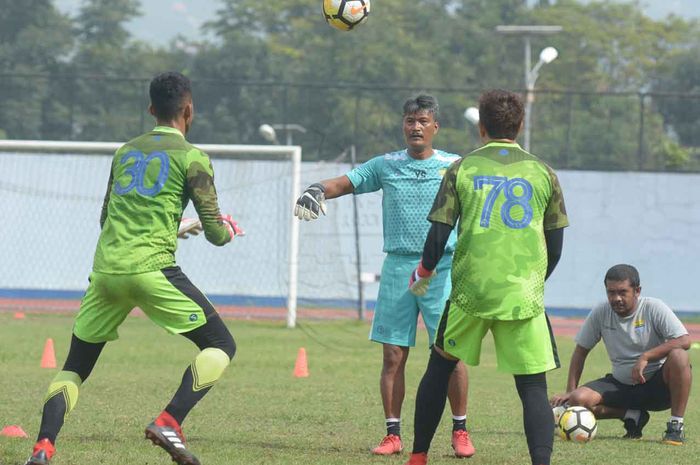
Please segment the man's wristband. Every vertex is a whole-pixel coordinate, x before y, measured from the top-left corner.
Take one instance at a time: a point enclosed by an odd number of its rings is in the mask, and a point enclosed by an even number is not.
[[[432,275],[432,270],[429,270],[423,266],[422,261],[421,262],[420,261],[416,270],[417,275],[422,278],[428,277]]]
[[[315,188],[319,189],[322,193],[325,193],[325,188],[323,184],[319,183],[315,183],[311,185],[310,184],[309,188]]]

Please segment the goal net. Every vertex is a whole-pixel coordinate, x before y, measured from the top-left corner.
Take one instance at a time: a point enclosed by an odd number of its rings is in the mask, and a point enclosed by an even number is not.
[[[121,144],[113,143],[39,141],[0,141],[0,157],[3,169],[0,175],[0,213],[3,223],[3,239],[0,244],[3,265],[0,269],[0,304],[18,304],[23,301],[60,308],[66,300],[80,300],[85,289],[99,232],[99,217],[113,153]],[[299,222],[292,214],[292,207],[299,194],[301,147],[292,146],[198,145],[212,157],[221,212],[231,214],[246,232],[245,236],[222,248],[214,247],[201,236],[178,242],[177,262],[194,283],[219,305],[287,308],[287,325],[293,327],[296,321],[299,236]],[[191,203],[183,216],[197,217]]]

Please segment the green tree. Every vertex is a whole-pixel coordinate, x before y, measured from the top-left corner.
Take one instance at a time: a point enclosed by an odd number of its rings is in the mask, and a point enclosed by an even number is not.
[[[676,49],[687,47],[693,36],[692,32],[698,25],[673,16],[660,21],[656,21],[644,15],[639,5],[634,3],[619,3],[608,0],[582,4],[573,0],[558,0],[554,6],[534,8],[522,19],[537,24],[557,24],[563,26],[563,33],[547,37],[546,42],[557,47],[561,55],[552,66],[553,71],[543,72],[539,86],[560,89],[564,88],[593,91],[638,91],[649,87],[653,76],[662,59]]]
[[[660,95],[656,97],[655,102],[661,113],[668,128],[676,135],[678,140],[682,145],[694,147],[700,152],[700,45],[697,45],[672,56],[659,71],[658,76],[654,84],[654,90],[660,93],[695,93],[695,99],[687,99],[681,95]],[[697,43],[700,44],[700,36]]]
[[[45,124],[44,109],[47,101],[51,99],[49,74],[61,69],[70,51],[72,43],[71,25],[69,19],[57,11],[49,0],[29,0],[21,2],[2,0],[0,4],[0,65],[3,71],[0,89],[0,127],[9,138],[39,138],[43,137]]]
[[[551,90],[574,89],[582,94],[557,104],[555,99],[546,104],[546,94],[538,95],[533,118],[533,147],[567,166],[580,168],[621,169],[658,169],[672,165],[675,169],[682,168],[683,160],[676,151],[663,149],[671,147],[660,115],[647,99],[641,100],[637,94],[649,91],[660,68],[676,50],[684,50],[697,39],[698,24],[673,17],[655,21],[645,16],[637,4],[622,4],[606,1],[583,4],[570,0],[560,0],[554,6],[536,8],[528,12],[532,21],[536,19],[543,24],[558,24],[563,26],[564,32],[548,38],[547,44],[555,45],[561,56],[541,73],[537,88]],[[629,96],[614,96],[613,92],[634,93]],[[597,96],[592,93],[610,93]]]
[[[313,147],[305,151],[305,157],[334,157],[351,143],[363,145],[360,153],[370,153],[391,148],[387,141],[387,133],[394,140],[401,138],[397,129],[402,101],[420,88],[426,90],[474,81],[473,69],[459,55],[463,47],[463,36],[459,31],[458,2],[419,0],[409,8],[401,0],[386,0],[374,5],[368,24],[350,33],[339,32],[326,25],[320,14],[318,2],[303,0],[260,2],[253,0],[227,0],[214,21],[207,26],[222,45],[206,47],[197,57],[192,76],[225,79],[232,81],[282,81],[295,85],[284,88],[269,86],[247,96],[235,82],[203,101],[217,118],[197,123],[194,131],[211,139],[225,130],[230,140],[254,140],[259,122],[285,122],[302,124],[310,130],[305,137]],[[454,105],[458,111],[444,111],[443,115],[458,115],[459,125],[466,99],[462,97],[459,102],[443,101],[443,108]],[[366,89],[378,86],[394,88],[374,93]],[[237,117],[223,108],[236,108]]]
[[[177,54],[155,49],[134,39],[125,28],[125,24],[140,14],[140,2],[136,0],[86,0],[82,5],[75,21],[78,45],[71,63],[71,74],[76,78],[63,80],[66,93],[74,103],[73,137],[86,140],[126,140],[143,131],[145,126],[150,125],[150,117],[146,116],[148,78],[154,73],[170,69],[177,69],[174,62]]]

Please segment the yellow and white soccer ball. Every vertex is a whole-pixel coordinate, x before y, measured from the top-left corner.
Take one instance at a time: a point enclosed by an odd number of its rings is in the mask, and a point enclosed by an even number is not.
[[[337,29],[344,31],[350,31],[366,21],[370,12],[370,0],[323,0],[323,14],[328,24]]]
[[[595,437],[597,430],[597,422],[593,413],[584,407],[578,406],[574,406],[566,409],[561,415],[558,422],[560,435],[563,439],[583,443],[588,442]]]
[[[558,405],[560,406],[553,407],[552,412],[553,410],[554,423],[555,427],[554,425],[555,430],[559,428],[559,420],[561,416],[566,410],[567,407],[566,407],[562,405]]]

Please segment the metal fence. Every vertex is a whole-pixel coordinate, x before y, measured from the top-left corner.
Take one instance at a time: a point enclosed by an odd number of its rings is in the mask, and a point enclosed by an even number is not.
[[[359,161],[404,146],[401,130],[401,108],[405,99],[421,91],[434,94],[441,103],[441,131],[435,142],[439,148],[463,154],[479,146],[478,132],[463,116],[466,108],[477,104],[480,89],[309,83],[218,81],[194,78],[196,119],[189,137],[195,143],[267,144],[259,132],[260,124],[293,124],[305,128],[306,132],[282,130],[279,139],[303,146],[304,160],[334,160],[351,144],[357,147]],[[532,114],[531,151],[558,169],[699,172],[700,168],[700,94],[583,92],[570,90],[541,90],[535,92]],[[123,141],[147,130],[154,124],[147,112],[149,79],[112,78],[100,76],[59,76],[0,74],[0,135],[13,139]]]

